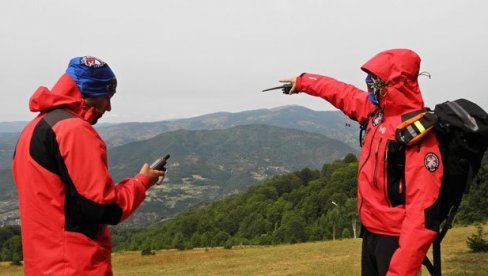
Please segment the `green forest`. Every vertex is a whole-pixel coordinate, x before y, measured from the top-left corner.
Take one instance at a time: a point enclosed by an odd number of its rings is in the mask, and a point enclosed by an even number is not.
[[[356,209],[356,186],[357,158],[351,154],[340,160],[324,165],[320,171],[306,168],[302,170],[274,177],[241,193],[230,196],[205,206],[194,207],[163,223],[142,230],[113,227],[114,250],[142,250],[147,253],[151,250],[168,248],[189,249],[196,247],[204,247],[223,246],[227,248],[237,245],[257,244],[262,245],[348,238],[359,236],[360,224]],[[465,195],[455,221],[456,224],[468,224],[487,221],[488,215],[488,155],[485,155],[479,172],[470,187],[469,193]]]
[[[166,221],[143,229],[126,228],[123,224],[112,228],[114,250],[141,250],[143,254],[151,254],[151,250],[176,248],[181,250],[199,247],[208,247],[223,246],[227,249],[237,245],[266,245],[359,237],[360,225],[356,209],[356,186],[357,158],[351,154],[343,159],[323,165],[322,170],[313,170],[306,168],[299,171],[273,177],[240,193],[232,195],[211,203],[193,207]],[[488,215],[488,155],[485,155],[479,172],[470,187],[469,193],[465,195],[456,219],[455,224],[468,224],[487,221]],[[19,227],[5,226],[0,229],[0,261],[18,261],[21,256]]]

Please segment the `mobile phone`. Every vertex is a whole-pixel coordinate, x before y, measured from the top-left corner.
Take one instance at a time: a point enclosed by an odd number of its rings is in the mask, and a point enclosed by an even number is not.
[[[170,155],[168,153],[166,156],[162,157],[159,158],[154,161],[150,166],[151,169],[155,170],[159,170],[164,171],[166,170],[165,166],[167,162],[167,161],[170,157]]]

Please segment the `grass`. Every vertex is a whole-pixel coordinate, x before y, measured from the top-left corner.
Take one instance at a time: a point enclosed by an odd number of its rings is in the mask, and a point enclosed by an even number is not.
[[[186,251],[168,250],[156,251],[156,255],[148,256],[141,256],[140,252],[117,252],[112,255],[113,270],[115,275],[241,275],[360,275],[360,261],[361,239],[349,239],[345,240],[306,243],[290,245],[234,247],[230,250],[219,248],[200,248]],[[473,225],[468,227],[457,227],[450,230],[442,244],[442,262],[444,275],[488,275],[488,253],[470,253],[466,243],[466,238],[477,231]],[[23,271],[21,267],[12,266],[7,263],[0,263],[0,275],[22,275]],[[422,275],[430,275],[423,267]],[[484,225],[485,233],[488,232],[488,225]]]
[[[359,269],[360,239],[353,240],[307,243],[294,245],[236,247],[231,250],[226,250],[221,248],[201,249],[196,249],[188,251],[159,251],[153,256],[141,258],[139,252],[128,252],[116,254],[113,261],[115,275],[140,275],[144,273],[151,275],[252,275],[260,274],[269,275],[318,275],[327,272],[336,275],[344,275],[359,274]],[[128,267],[124,265],[135,259],[139,260],[137,265]],[[344,269],[344,264],[348,265]]]

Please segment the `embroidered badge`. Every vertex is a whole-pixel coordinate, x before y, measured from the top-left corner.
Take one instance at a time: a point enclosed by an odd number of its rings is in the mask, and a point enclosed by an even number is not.
[[[437,155],[434,153],[430,152],[428,153],[427,153],[424,159],[424,164],[428,171],[433,172],[437,170],[439,166],[439,159]]]
[[[104,66],[105,64],[106,63],[97,58],[90,56],[85,56],[81,58],[81,63],[87,66],[88,67],[94,68],[98,68]]]
[[[375,126],[376,126],[383,122],[383,113],[381,112],[379,112],[374,115],[372,123],[374,127]]]

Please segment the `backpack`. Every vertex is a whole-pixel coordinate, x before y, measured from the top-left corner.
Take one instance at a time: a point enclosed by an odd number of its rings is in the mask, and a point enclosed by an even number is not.
[[[455,215],[460,205],[463,194],[469,192],[469,185],[479,170],[483,156],[488,146],[488,114],[476,104],[466,99],[459,99],[452,102],[448,101],[435,106],[434,110],[427,109],[419,113],[403,123],[396,129],[396,141],[404,145],[411,145],[421,140],[424,135],[433,130],[436,134],[438,140],[444,168],[440,193],[436,202],[427,212],[436,212],[437,220],[425,227],[437,229],[438,233],[433,243],[433,265],[426,255],[423,263],[432,275],[441,275],[440,243],[451,226]]]

